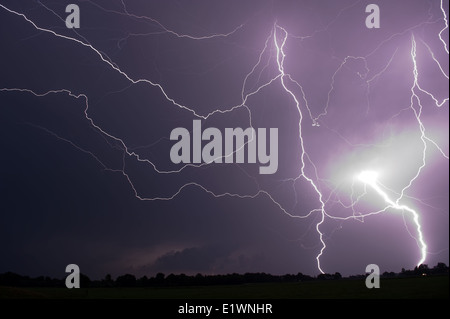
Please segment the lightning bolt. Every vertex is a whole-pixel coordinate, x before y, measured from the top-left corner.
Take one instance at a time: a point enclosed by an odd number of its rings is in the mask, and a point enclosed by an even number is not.
[[[444,31],[448,29],[448,24],[447,15],[443,6],[443,0],[441,0],[440,3],[440,8],[442,12],[443,16],[443,19],[445,24],[444,28],[440,31],[438,35],[441,42],[443,43],[446,53],[449,54],[449,51],[447,42],[443,39],[442,34]]]
[[[305,172],[306,163],[305,162],[306,153],[304,143],[302,132],[302,125],[303,117],[299,101],[294,93],[287,87],[286,80],[290,78],[285,72],[284,67],[284,63],[286,55],[284,51],[284,47],[287,41],[288,33],[284,28],[276,24],[274,25],[274,43],[277,52],[276,55],[278,69],[281,75],[280,79],[283,89],[294,99],[299,116],[298,128],[301,151],[301,157],[300,155],[301,164],[300,175],[295,180],[301,177],[304,177],[312,187],[318,196],[318,199],[320,203],[320,220],[316,225],[316,230],[319,235],[319,239],[322,245],[318,255],[316,256],[317,266],[320,272],[324,273],[320,264],[320,259],[326,247],[323,237],[323,233],[320,231],[320,227],[325,219],[325,204],[322,193],[314,181]],[[278,43],[277,31],[281,32],[281,44]]]
[[[311,35],[303,37],[290,35],[286,28],[275,22],[263,45],[256,62],[250,69],[242,81],[241,98],[240,104],[219,108],[202,115],[192,107],[183,104],[170,97],[162,85],[147,79],[134,79],[113,62],[106,54],[96,48],[80,35],[76,33],[82,40],[39,26],[25,15],[0,4],[0,8],[23,19],[37,30],[83,47],[94,52],[103,63],[126,79],[131,85],[142,83],[158,88],[166,100],[176,107],[200,119],[206,120],[212,116],[224,114],[244,108],[248,113],[248,120],[252,128],[252,113],[247,104],[249,99],[277,81],[281,84],[282,90],[293,100],[298,116],[298,124],[299,156],[300,166],[298,175],[285,181],[290,181],[293,185],[300,179],[304,179],[315,193],[317,206],[305,214],[301,215],[286,208],[267,190],[263,189],[256,183],[256,189],[253,193],[215,192],[196,182],[187,182],[170,195],[149,197],[141,195],[127,172],[124,159],[122,167],[116,169],[108,168],[95,154],[43,127],[38,127],[63,142],[68,143],[80,151],[90,156],[101,165],[103,169],[122,174],[129,184],[136,198],[143,201],[169,201],[180,195],[187,187],[195,187],[216,198],[229,197],[244,199],[254,199],[264,195],[283,213],[290,217],[303,219],[315,215],[318,220],[314,225],[320,244],[316,258],[317,269],[324,274],[321,259],[327,247],[322,226],[327,218],[340,221],[344,221],[352,219],[361,221],[367,217],[377,215],[391,209],[409,213],[415,225],[417,236],[416,240],[419,247],[421,256],[418,265],[426,262],[427,250],[419,213],[415,210],[401,203],[409,189],[421,174],[426,165],[426,156],[429,144],[435,147],[445,159],[450,158],[438,143],[428,136],[422,117],[423,106],[426,102],[425,98],[438,108],[448,105],[449,98],[437,99],[433,93],[421,86],[417,57],[417,43],[413,31],[416,26],[393,35],[384,41],[365,57],[349,56],[342,60],[330,80],[330,86],[325,107],[318,116],[314,116],[305,92],[300,82],[294,79],[286,69],[286,45],[290,37],[302,40],[313,37],[324,30],[315,32]],[[311,125],[335,132],[344,142],[355,147],[360,145],[354,145],[338,132],[326,126],[321,119],[328,115],[328,109],[337,75],[350,60],[362,60],[365,66],[364,72],[357,75],[367,84],[367,98],[369,93],[371,83],[388,70],[398,50],[396,49],[386,65],[377,74],[366,80],[368,72],[367,57],[373,54],[386,43],[407,32],[411,32],[411,56],[413,81],[411,88],[410,104],[407,110],[413,113],[420,132],[420,141],[423,147],[421,161],[414,174],[397,194],[397,198],[391,199],[380,181],[376,172],[365,170],[357,174],[357,180],[364,185],[365,192],[356,196],[352,185],[349,204],[345,204],[338,194],[340,186],[320,177],[319,170],[307,150],[304,132],[305,121],[311,119]],[[123,139],[108,132],[95,122],[89,114],[89,100],[87,94],[75,93],[68,89],[54,89],[41,93],[27,88],[0,88],[0,92],[18,92],[31,94],[40,98],[53,94],[64,94],[84,101],[84,115],[87,122],[107,139],[117,143],[126,156],[147,164],[158,174],[176,174],[189,167],[198,168],[213,163],[187,164],[173,170],[163,170],[127,145]],[[222,33],[197,36],[185,34],[171,30],[154,18],[134,14],[129,11],[124,1],[120,1],[124,12],[108,10],[93,2],[87,1],[103,10],[135,19],[147,21],[160,27],[160,33],[167,33],[174,37],[187,39],[193,41],[200,41],[232,36],[245,27],[243,23],[227,33]],[[367,186],[375,191],[386,205],[380,210],[362,213],[357,211],[356,206],[362,201],[367,193]],[[437,35],[444,47],[445,53],[449,53],[447,44],[442,35],[448,28],[447,16],[441,0],[439,5],[443,15],[444,26]],[[275,59],[277,73],[261,84],[261,74],[269,65],[271,59]],[[342,217],[331,214],[331,208],[334,203],[351,210],[351,215]],[[444,77],[449,78],[441,64],[428,44],[422,40],[430,56],[437,65]],[[248,88],[248,81],[256,72],[260,68],[256,87]],[[355,3],[340,11],[327,28],[345,11],[359,3]],[[57,15],[54,11],[39,2],[46,9]],[[269,55],[265,65],[263,61],[265,55]],[[307,120],[304,115],[305,109],[309,116]],[[234,152],[222,157],[233,156]],[[136,36],[139,34],[130,34],[127,36]],[[325,191],[330,192],[327,197]]]
[[[363,171],[358,175],[358,179],[366,185],[370,186],[374,190],[379,194],[388,205],[388,206],[383,209],[383,211],[387,210],[388,208],[392,208],[397,210],[410,212],[409,213],[413,216],[413,220],[416,226],[417,231],[418,235],[418,244],[420,248],[421,252],[421,257],[417,264],[417,266],[424,263],[427,255],[427,246],[424,240],[422,231],[421,230],[421,225],[419,219],[419,214],[414,210],[405,205],[398,204],[399,200],[395,201],[391,200],[387,194],[378,184],[378,174],[373,171]]]

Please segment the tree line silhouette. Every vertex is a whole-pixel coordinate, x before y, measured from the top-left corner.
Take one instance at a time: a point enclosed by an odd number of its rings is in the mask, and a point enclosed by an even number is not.
[[[205,275],[199,274],[192,276],[184,274],[169,274],[167,277],[164,273],[159,273],[152,277],[145,276],[138,278],[131,274],[127,274],[119,276],[114,280],[110,274],[106,275],[102,280],[92,280],[84,274],[80,274],[80,284],[82,288],[105,287],[159,287],[182,286],[234,285],[241,284],[278,282],[295,282],[319,280],[338,280],[343,278],[338,271],[334,274],[321,274],[316,277],[314,277],[300,273],[297,274],[273,275],[265,273],[251,273],[239,274],[235,273],[220,275]],[[65,277],[60,279],[43,276],[32,278],[28,276],[24,276],[11,272],[0,274],[0,286],[25,287],[65,287]],[[435,267],[430,268],[425,264],[416,267],[412,270],[405,270],[403,267],[400,273],[388,272],[381,273],[381,278],[393,278],[441,275],[449,275],[449,267],[444,263],[439,262]],[[364,278],[368,275],[364,274],[362,275],[353,275],[345,278],[352,279],[359,279]]]

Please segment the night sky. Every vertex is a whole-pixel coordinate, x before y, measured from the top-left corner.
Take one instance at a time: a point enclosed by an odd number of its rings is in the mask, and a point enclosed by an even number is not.
[[[430,266],[449,261],[449,114],[448,1],[354,1],[276,1],[130,1],[0,1],[0,272],[12,271],[23,275],[64,277],[66,264],[77,263],[82,272],[95,279],[126,274],[153,276],[157,273],[213,274],[256,272],[317,274],[321,273],[364,274],[366,265],[376,263],[382,272],[414,268],[422,258]],[[278,168],[275,174],[259,174],[260,163],[173,164],[169,153],[176,141],[170,139],[171,130],[184,127],[192,134],[193,120],[201,120],[202,129],[214,127],[225,133],[225,128],[278,128]],[[80,7],[80,28],[67,29],[65,8],[71,2]],[[366,28],[366,5],[376,3],[380,10],[380,28]],[[367,171],[373,180],[361,177]]]

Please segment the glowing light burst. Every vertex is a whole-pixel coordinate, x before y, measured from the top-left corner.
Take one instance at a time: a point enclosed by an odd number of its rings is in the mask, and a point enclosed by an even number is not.
[[[378,177],[379,174],[377,172],[373,171],[363,171],[358,175],[358,179],[364,183],[369,185],[373,187],[377,185],[376,184]]]
[[[312,125],[318,129],[325,126],[321,119],[328,116],[328,109],[331,93],[334,89],[335,77],[351,59],[363,61],[368,72],[366,57],[358,57],[348,56],[342,61],[330,80],[330,88],[326,105],[318,116],[314,116],[302,85],[286,70],[286,45],[291,36],[296,41],[299,37],[290,35],[286,27],[277,21],[268,35],[256,62],[243,80],[240,104],[216,110],[201,115],[194,107],[187,106],[170,97],[162,85],[147,79],[134,79],[123,70],[101,51],[85,40],[60,34],[53,30],[41,27],[25,15],[0,4],[0,8],[19,17],[39,31],[47,33],[64,40],[70,41],[96,53],[102,62],[119,74],[132,84],[144,83],[159,89],[164,98],[175,106],[201,119],[207,119],[214,115],[219,115],[245,108],[248,112],[250,125],[252,121],[252,112],[246,104],[250,97],[259,94],[262,90],[278,81],[284,91],[294,102],[298,116],[298,146],[300,153],[299,159],[300,163],[298,175],[290,179],[294,183],[301,179],[305,180],[315,194],[317,207],[303,215],[286,208],[267,190],[261,188],[250,194],[246,193],[240,194],[232,191],[217,193],[196,182],[187,182],[171,195],[148,197],[141,194],[126,170],[125,164],[122,169],[109,169],[93,152],[87,151],[69,140],[42,128],[60,140],[66,142],[90,156],[108,170],[121,173],[127,180],[137,199],[145,201],[164,201],[171,200],[182,193],[187,187],[195,187],[217,198],[228,196],[243,199],[254,199],[264,195],[283,213],[292,218],[304,219],[316,215],[318,220],[314,225],[320,245],[316,257],[317,269],[324,274],[321,259],[327,248],[325,234],[321,229],[327,218],[340,221],[357,220],[382,213],[391,209],[409,213],[414,223],[417,235],[416,240],[421,253],[418,265],[426,262],[427,246],[420,221],[420,216],[417,211],[401,203],[408,189],[412,186],[426,166],[426,155],[429,147],[435,147],[444,158],[449,158],[441,145],[428,136],[422,117],[424,104],[433,104],[438,108],[448,105],[449,97],[439,99],[431,92],[421,86],[417,57],[417,43],[413,32],[408,30],[411,34],[411,49],[410,53],[412,81],[409,110],[413,113],[420,133],[420,142],[422,146],[422,159],[411,178],[406,181],[395,199],[389,197],[386,187],[379,182],[379,172],[372,170],[357,172],[356,178],[360,183],[376,192],[384,206],[380,210],[355,214],[355,206],[363,200],[366,193],[360,194],[355,200],[352,186],[351,203],[346,205],[339,200],[341,207],[352,210],[349,216],[334,216],[327,205],[336,203],[332,199],[340,187],[335,185],[330,188],[329,183],[320,177],[320,172],[309,154],[305,143],[304,124]],[[26,88],[6,88],[0,88],[0,92],[20,92],[42,97],[52,94],[66,94],[75,99],[82,98],[85,103],[84,116],[91,126],[106,137],[115,141],[121,146],[128,157],[149,165],[159,174],[176,174],[188,167],[197,168],[211,163],[185,165],[175,170],[164,170],[148,159],[142,157],[128,146],[122,138],[114,135],[96,123],[89,114],[89,100],[86,94],[73,92],[69,89],[50,89],[45,92],[39,92]],[[232,36],[245,28],[245,24],[241,24],[227,33],[213,34],[202,36],[192,36],[171,30],[155,19],[130,13],[122,0],[124,12],[115,11],[115,13],[134,18],[151,21],[160,27],[162,33],[167,33],[184,40],[201,41]],[[247,81],[261,65],[263,55],[271,50],[275,50],[275,60],[278,72],[267,81],[250,91],[246,92]],[[443,44],[443,48],[448,55],[448,45],[442,35],[448,28],[447,16],[441,0],[440,4],[445,27],[436,35]],[[443,76],[448,79],[448,73],[435,56],[434,52],[427,43],[423,42],[433,60],[438,66]],[[378,73],[367,80],[363,74],[359,74],[366,82],[368,91],[372,81],[383,74],[389,67],[394,57],[393,55],[386,66]],[[305,109],[310,117],[304,118]],[[324,189],[329,190],[329,196],[325,194]],[[301,39],[313,37],[317,32],[312,35]],[[390,41],[395,36],[391,36],[386,42]],[[339,137],[347,143],[344,137]],[[375,50],[380,48],[384,41]],[[269,61],[263,69],[267,68]],[[229,156],[234,154],[224,154]]]

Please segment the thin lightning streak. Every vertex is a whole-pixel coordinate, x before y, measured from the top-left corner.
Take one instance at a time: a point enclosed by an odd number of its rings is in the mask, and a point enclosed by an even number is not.
[[[328,31],[330,28],[338,19],[344,12],[352,8],[361,3],[361,0],[360,0],[355,1],[355,2],[340,10],[336,16],[323,28],[319,30],[315,30],[312,34],[303,36],[293,35],[288,35],[291,37],[303,40],[306,39],[314,37],[317,33]]]
[[[445,25],[445,27],[440,31],[438,35],[440,40],[444,45],[444,48],[447,54],[449,54],[449,50],[447,44],[443,38],[442,39],[442,34],[447,28],[448,30],[448,23],[447,16],[445,10],[443,6],[443,0],[441,0],[440,4],[440,8],[442,12]]]
[[[320,259],[326,247],[323,237],[323,233],[320,231],[320,227],[324,221],[325,217],[325,204],[322,193],[312,179],[305,174],[305,154],[306,154],[302,132],[302,124],[303,116],[298,99],[292,91],[287,88],[285,81],[286,76],[284,68],[284,61],[286,56],[284,49],[288,36],[288,32],[282,27],[276,24],[274,25],[274,43],[277,51],[276,56],[278,68],[281,75],[280,79],[284,90],[293,98],[299,115],[298,130],[301,149],[301,175],[311,184],[318,196],[321,206],[320,210],[321,214],[320,221],[316,225],[316,230],[319,235],[319,239],[322,245],[319,254],[316,256],[317,266],[320,272],[324,273],[321,267]],[[277,35],[278,30],[282,31],[285,34],[281,41],[281,45],[279,45]]]
[[[413,183],[419,176],[426,164],[426,158],[427,144],[425,138],[425,128],[420,118],[422,110],[422,107],[420,99],[415,92],[414,88],[418,87],[418,73],[416,57],[416,44],[415,39],[413,34],[412,39],[411,56],[413,63],[413,70],[414,80],[411,89],[410,107],[413,111],[418,122],[421,134],[421,138],[423,146],[422,159],[422,163],[419,167],[415,175],[409,182],[401,191],[400,197],[396,201],[397,205],[402,198],[405,192]],[[414,101],[416,100],[419,107],[419,113],[414,107]]]
[[[104,56],[101,52],[92,45],[84,42],[78,39],[63,35],[56,32],[52,30],[40,27],[37,25],[24,14],[13,10],[8,8],[1,4],[0,3],[0,7],[11,13],[21,17],[29,23],[36,29],[44,32],[49,33],[55,36],[66,40],[73,41],[81,45],[90,49],[96,53],[100,58],[104,62],[130,82],[133,84],[144,83],[148,84],[159,89],[166,99],[174,105],[178,107],[191,113],[198,118],[205,119],[205,120],[212,116],[216,114],[223,114],[231,112],[235,110],[244,106],[243,104],[237,105],[223,110],[217,109],[212,111],[205,115],[198,114],[194,109],[176,102],[173,98],[169,97],[168,95],[162,86],[147,79],[134,79]],[[247,97],[252,95],[253,94],[248,94]]]
[[[417,120],[421,134],[421,138],[423,145],[422,159],[422,163],[418,169],[416,175],[413,177],[405,188],[402,189],[400,197],[397,200],[397,204],[401,199],[405,192],[419,176],[421,171],[425,167],[426,163],[427,141],[431,142],[440,152],[446,159],[450,159],[449,158],[438,145],[438,144],[428,137],[426,136],[426,132],[425,127],[421,119],[421,116],[423,107],[420,98],[415,91],[416,87],[420,91],[425,93],[429,95],[436,101],[437,101],[432,94],[422,89],[419,84],[419,75],[416,57],[417,57],[417,50],[416,43],[414,35],[412,35],[411,40],[412,38],[411,56],[413,64],[413,71],[414,79],[413,84],[411,88],[411,100],[410,107],[413,111]],[[419,111],[414,106],[414,101],[417,101],[419,107]],[[447,97],[442,103],[449,100]],[[442,104],[436,106],[442,106]]]
[[[120,170],[117,170],[109,168],[93,153],[83,148],[71,141],[51,131],[44,127],[30,123],[27,123],[27,124],[36,128],[44,131],[59,140],[69,144],[73,147],[79,151],[88,155],[91,157],[102,166],[105,171],[116,172],[120,172]]]
[[[257,63],[255,64],[249,73],[245,76],[242,87],[241,93],[241,97],[242,101],[245,101],[246,99],[245,94],[244,96],[245,89],[247,82],[248,78],[252,75],[260,64],[262,60],[262,58],[268,47],[268,44],[272,35],[272,31],[271,33],[266,39],[264,47],[259,56],[258,59]]]
[[[206,119],[217,113],[223,114],[227,112],[231,112],[240,107],[245,107],[249,110],[245,105],[248,98],[257,93],[266,86],[269,85],[279,77],[277,76],[243,97],[242,104],[233,107],[224,111],[216,110],[204,116],[199,115],[195,111],[175,102],[175,101],[168,97],[163,88],[159,85],[145,79],[134,80],[117,66],[107,59],[104,58],[103,54],[91,45],[80,40],[59,34],[51,30],[39,27],[36,24],[23,14],[10,9],[0,4],[2,8],[9,12],[22,17],[34,27],[38,30],[50,33],[58,37],[75,42],[91,49],[100,57],[100,59],[122,75],[128,80],[134,84],[144,82],[158,87],[164,95],[166,99],[179,107],[189,111],[199,118]],[[104,135],[120,143],[128,156],[134,156],[138,161],[145,162],[151,165],[154,170],[159,173],[178,173],[186,167],[191,166],[199,167],[208,163],[197,165],[187,165],[178,170],[170,171],[164,171],[158,170],[154,163],[146,159],[141,159],[139,155],[134,152],[130,152],[123,140],[110,134],[94,123],[93,119],[88,114],[88,107],[89,109],[88,97],[84,94],[77,95],[66,89],[57,90],[53,90],[40,94],[28,89],[11,89],[5,88],[0,91],[13,91],[28,92],[40,97],[55,93],[65,93],[77,99],[81,97],[85,99],[85,108],[84,113],[86,118],[92,126]],[[228,195],[233,197],[237,196],[242,198],[255,197],[261,194],[265,194],[285,213],[292,217],[298,217],[302,218],[305,216],[294,216],[289,213],[268,193],[264,191],[260,191],[253,196],[241,196],[237,194],[226,193],[221,195],[217,195],[196,183],[188,183],[183,186],[172,196],[164,198],[160,197],[150,198],[141,197],[138,193],[131,180],[125,172],[125,167],[122,168],[122,173],[127,179],[135,194],[136,198],[143,200],[166,200],[174,198],[187,186],[194,185],[199,187],[208,193],[218,197]],[[243,91],[245,86],[245,81],[254,70],[256,65],[245,78],[243,86]],[[261,57],[266,48],[266,45],[260,56]],[[190,37],[194,40],[199,38]],[[240,26],[230,34],[234,33]],[[257,65],[261,62],[259,58]],[[232,156],[232,153],[225,156]],[[202,38],[206,39],[207,37]]]
[[[157,20],[153,18],[145,16],[140,16],[133,14],[129,12],[126,5],[124,1],[122,0],[121,2],[124,9],[125,15],[138,19],[143,19],[148,20],[156,24],[160,27],[166,32],[175,36],[179,38],[186,38],[194,40],[204,40],[211,39],[219,37],[227,37],[235,33],[239,30],[245,25],[243,24],[242,24],[238,26],[233,30],[227,33],[218,34],[214,34],[206,36],[199,36],[197,37],[186,34],[181,34],[172,30],[169,29]],[[120,14],[124,14],[123,13],[111,10],[108,11],[116,13]]]
[[[385,40],[381,41],[379,45],[373,50],[364,57],[350,56],[345,57],[341,62],[332,76],[330,86],[330,90],[328,91],[327,98],[324,109],[319,115],[315,117],[311,117],[314,125],[318,125],[320,118],[327,115],[330,101],[330,95],[334,90],[335,78],[342,68],[344,67],[348,60],[355,60],[362,59],[366,65],[367,59],[378,51],[382,46],[390,41],[396,37],[403,35],[415,29],[424,25],[430,24],[434,24],[440,20],[431,21],[430,20],[422,22],[420,24],[410,27],[400,32],[393,34]],[[446,22],[446,26],[439,34],[441,41],[446,45],[444,40],[442,39],[441,34],[448,26],[447,23],[446,15],[442,7],[442,0],[441,3],[441,8],[444,14],[444,19]],[[435,101],[436,105],[440,106],[446,102],[448,98],[440,103],[432,95],[427,92],[423,92],[430,95]],[[367,81],[368,85],[370,85],[370,81]],[[432,16],[429,14],[430,18]]]
[[[334,73],[331,78],[331,81],[330,88],[327,94],[327,98],[324,110],[318,116],[313,119],[314,122],[319,122],[320,118],[327,115],[331,97],[332,92],[335,90],[334,83],[335,85],[335,78],[340,71],[345,65],[349,59],[357,60],[360,59],[365,59],[361,57],[347,56],[340,64],[339,66]]]
[[[183,38],[193,40],[207,40],[217,38],[223,38],[228,37],[236,33],[245,26],[245,22],[236,27],[231,31],[227,33],[216,33],[208,35],[200,36],[195,36],[187,34],[183,34],[170,29],[156,19],[151,17],[146,16],[142,16],[130,13],[124,1],[122,0],[121,3],[123,8],[123,12],[118,11],[110,9],[107,9],[96,3],[91,1],[87,1],[87,2],[105,12],[119,15],[123,16],[137,20],[143,20],[147,23],[151,25],[156,25],[162,31],[158,31],[143,33],[130,33],[125,37],[118,40],[118,48],[121,49],[120,43],[131,37],[156,35],[163,34],[170,34],[178,38]]]
[[[434,61],[438,66],[441,72],[444,76],[445,77],[449,80],[449,76],[450,75],[446,74],[438,60],[436,58],[433,51],[432,51],[430,47],[425,41],[421,39],[421,41],[427,48]]]
[[[248,98],[258,93],[260,90],[269,85],[277,79],[279,75],[273,78],[253,91],[245,95],[241,104],[233,106],[224,110],[217,109],[205,115],[200,115],[193,109],[178,103],[167,95],[165,91],[161,85],[146,79],[133,79],[108,59],[104,57],[102,53],[90,44],[74,38],[56,33],[55,31],[39,27],[25,15],[10,9],[0,4],[0,7],[3,8],[9,12],[22,17],[34,27],[38,30],[50,33],[57,37],[75,42],[91,49],[99,56],[101,60],[109,65],[113,69],[123,76],[129,81],[134,84],[143,82],[158,87],[168,101],[182,109],[187,110],[197,117],[205,120],[218,113],[223,114],[231,112],[244,107],[250,112],[248,108],[245,104],[247,102]],[[178,173],[188,167],[201,167],[210,163],[204,163],[199,165],[191,164],[187,164],[176,170],[167,171],[159,170],[154,163],[146,159],[142,159],[139,154],[130,151],[128,147],[123,140],[105,131],[94,123],[93,119],[88,114],[88,98],[85,94],[81,94],[75,97],[83,96],[86,101],[85,116],[92,126],[106,136],[120,143],[128,155],[134,157],[141,162],[146,162],[151,165],[156,172],[164,174]],[[67,90],[59,90],[70,94],[72,96],[76,95]],[[231,153],[224,156],[225,157],[231,156],[235,153]]]
[[[100,159],[91,152],[84,149],[70,141],[56,134],[45,128],[38,126],[34,126],[41,129],[54,136],[58,139],[67,143],[84,153],[88,154],[92,157],[106,170],[114,172],[120,172],[127,180],[134,193],[136,198],[143,201],[168,201],[173,199],[179,195],[185,188],[192,187],[196,187],[211,195],[216,198],[227,197],[233,197],[243,199],[254,199],[262,195],[267,196],[283,213],[292,218],[299,218],[301,219],[309,217],[311,213],[304,216],[290,214],[269,192],[263,190],[259,190],[255,193],[250,195],[246,194],[244,195],[230,192],[216,193],[208,189],[199,183],[193,182],[187,183],[182,186],[172,195],[163,197],[160,196],[156,197],[144,197],[139,194],[129,176],[125,171],[125,167],[120,170],[108,168]],[[76,95],[65,89],[57,90],[53,90],[43,93],[37,93],[29,89],[16,89],[0,88],[0,92],[24,92],[29,93],[37,97],[44,97],[53,94],[59,94],[64,93],[76,99],[83,98],[87,101],[86,95],[82,94]],[[95,128],[99,129],[96,125],[91,122],[91,123]]]
[[[441,107],[442,106],[447,102],[449,101],[449,98],[445,98],[440,103],[437,98],[436,98],[429,92],[424,89],[419,85],[418,74],[416,58],[416,43],[414,37],[413,38],[413,47],[414,53],[412,53],[413,58],[414,62],[415,87],[420,91],[426,94],[433,99],[434,102],[437,107]],[[445,73],[443,71],[443,75],[447,77]]]

